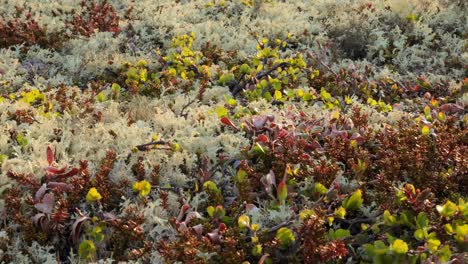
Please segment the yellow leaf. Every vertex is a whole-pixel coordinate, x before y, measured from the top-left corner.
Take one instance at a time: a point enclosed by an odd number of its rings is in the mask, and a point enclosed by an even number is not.
[[[241,215],[238,219],[238,224],[240,228],[250,227],[250,219],[248,215]]]
[[[135,182],[132,188],[134,192],[135,191],[138,191],[140,196],[142,197],[146,196],[150,193],[151,189],[151,185],[148,181],[144,180],[143,180],[139,182]]]
[[[422,135],[424,136],[428,136],[430,133],[430,128],[427,126],[423,126],[423,128],[421,130]]]
[[[282,91],[276,90],[274,94],[274,96],[276,100],[280,100],[282,97],[282,93],[280,92]]]
[[[346,209],[341,206],[335,210],[334,215],[338,218],[344,219],[346,214]]]
[[[406,254],[408,251],[408,246],[406,242],[400,239],[397,239],[393,242],[392,247],[393,251],[398,254]]]
[[[102,197],[95,187],[92,187],[88,192],[86,196],[86,200],[89,202],[92,202],[97,201],[102,199]]]
[[[339,119],[340,115],[340,112],[338,111],[334,111],[331,116],[333,120],[334,119]]]

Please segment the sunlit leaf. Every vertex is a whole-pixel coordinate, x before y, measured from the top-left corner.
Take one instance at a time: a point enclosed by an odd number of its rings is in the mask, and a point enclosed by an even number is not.
[[[238,219],[238,226],[242,229],[248,227],[250,227],[250,220],[249,216],[244,214],[245,215],[241,215]]]
[[[397,254],[405,254],[409,251],[408,246],[406,242],[400,239],[396,239],[392,244],[392,250]]]
[[[362,192],[359,188],[357,191],[353,193],[350,197],[346,198],[342,203],[342,205],[345,209],[352,210],[356,210],[360,208],[363,202],[362,196]]]
[[[276,238],[279,242],[282,247],[285,248],[289,247],[295,241],[295,237],[293,233],[290,229],[286,227],[283,227],[279,229],[276,234]]]

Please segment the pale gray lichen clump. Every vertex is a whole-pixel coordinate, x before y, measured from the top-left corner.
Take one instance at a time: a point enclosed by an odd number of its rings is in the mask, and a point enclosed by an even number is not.
[[[468,62],[467,41],[464,35],[467,29],[465,4],[461,1],[371,1],[333,1],[325,0],[313,1],[277,1],[259,4],[254,8],[248,8],[239,1],[228,1],[221,7],[205,8],[206,1],[142,1],[135,5],[132,1],[111,1],[121,19],[118,24],[124,31],[114,38],[110,32],[100,32],[88,38],[79,37],[66,40],[58,50],[49,50],[39,47],[33,47],[25,54],[21,54],[13,47],[1,50],[0,67],[3,81],[8,81],[7,90],[16,89],[25,83],[56,86],[61,83],[85,85],[87,81],[105,73],[106,69],[114,69],[126,61],[134,62],[142,58],[150,58],[156,49],[168,49],[172,37],[193,31],[197,37],[194,47],[199,48],[207,42],[224,50],[235,50],[239,59],[255,54],[256,39],[250,33],[284,39],[289,32],[298,36],[297,50],[307,49],[322,55],[335,68],[346,65],[378,67],[376,72],[391,70],[390,77],[399,79],[416,78],[421,72],[436,80],[450,80],[464,76]],[[46,28],[48,33],[69,32],[66,22],[71,17],[55,15],[59,11],[63,13],[74,10],[78,13],[81,9],[78,1],[4,1],[0,8],[0,16],[5,20],[15,17],[15,6],[26,6],[38,24]],[[133,9],[126,18],[125,13],[129,8]],[[114,61],[112,65],[107,64],[109,60]],[[406,23],[413,18],[413,23]]]
[[[467,35],[467,4],[463,1],[429,0],[284,1],[242,0],[210,1],[206,0],[108,1],[118,17],[118,32],[97,30],[88,36],[73,28],[70,21],[86,9],[79,1],[22,0],[17,1],[0,0],[0,38],[0,74],[0,260],[15,263],[55,263],[58,258],[75,264],[83,260],[83,251],[67,244],[73,235],[67,236],[66,242],[49,241],[26,227],[44,228],[41,221],[51,220],[52,214],[24,225],[12,211],[8,199],[14,197],[23,216],[39,210],[37,205],[45,194],[27,193],[23,185],[45,184],[49,177],[62,174],[49,172],[67,165],[67,170],[80,167],[80,175],[85,175],[83,160],[93,180],[106,169],[110,170],[107,176],[112,184],[126,184],[117,197],[111,199],[114,219],[127,219],[135,209],[142,220],[138,227],[151,244],[129,249],[123,255],[131,263],[139,260],[163,263],[164,247],[156,242],[165,241],[180,246],[181,230],[196,230],[187,219],[191,213],[204,231],[197,233],[199,239],[216,245],[204,251],[196,249],[194,256],[207,262],[219,260],[216,235],[227,225],[230,231],[222,235],[249,234],[250,242],[240,242],[237,246],[244,260],[257,261],[267,252],[276,252],[279,263],[288,259],[283,240],[268,233],[270,228],[289,227],[297,236],[297,243],[301,243],[299,230],[303,230],[311,207],[315,208],[328,232],[343,227],[332,219],[346,197],[387,173],[401,172],[401,179],[381,180],[391,196],[399,199],[413,178],[405,164],[382,172],[378,166],[399,162],[378,149],[385,143],[398,150],[411,152],[422,139],[434,138],[436,146],[421,151],[445,151],[449,161],[426,162],[424,154],[415,158],[414,165],[422,170],[434,165],[434,175],[453,183],[458,192],[449,198],[444,188],[435,199],[429,193],[423,209],[411,213],[432,212],[431,224],[436,218],[435,205],[459,197],[458,227],[466,227],[466,215],[462,215],[463,187],[459,176],[466,172],[466,145],[455,146],[462,139],[439,139],[443,129],[460,134],[466,130],[468,44]],[[6,21],[33,19],[45,32],[45,40],[33,39],[7,46]],[[368,198],[385,199],[378,187],[366,189],[364,206],[347,216],[365,216],[363,224],[382,225],[382,207]],[[82,197],[61,230],[75,229],[74,222],[83,217],[94,212],[103,219],[104,210]],[[307,155],[292,157],[278,154],[288,146],[265,150],[262,143],[282,142],[281,132],[294,138],[290,151],[303,151]],[[236,229],[240,215],[244,215],[261,230],[264,253],[257,253],[250,249],[256,235],[253,225]],[[424,249],[427,254],[443,260],[443,246],[450,245],[455,256],[460,242],[453,231],[437,250]],[[88,258],[99,263],[113,263],[113,250],[102,245],[96,249],[103,259]],[[261,74],[285,61],[286,80]],[[254,94],[263,79],[271,89],[275,80],[285,87],[269,93]],[[317,178],[331,176],[321,198],[316,198]],[[144,180],[153,183],[148,196],[133,185]],[[349,256],[349,263],[355,263],[362,254],[375,261],[359,243],[359,252]],[[233,209],[217,219],[208,211],[217,206]],[[276,43],[274,56],[259,57],[267,44]],[[248,171],[252,186],[242,186],[239,174],[243,170]],[[386,141],[387,136],[409,146],[405,150]],[[281,198],[279,183],[286,184],[284,174],[288,179],[285,198]],[[110,152],[116,155],[110,168],[104,166]],[[190,44],[175,44],[179,35],[189,40]],[[270,173],[290,166],[300,171]],[[83,231],[80,241],[93,236],[90,230]],[[358,123],[357,111],[367,120],[361,127]],[[291,65],[305,63],[298,74]],[[343,153],[336,153],[328,146],[343,147]],[[232,91],[241,83],[246,93]],[[294,145],[304,138],[313,140],[302,145]],[[54,202],[53,212],[59,212],[61,204]],[[248,73],[238,74],[245,64]],[[142,144],[161,141],[146,148]],[[415,182],[424,183],[417,173]],[[303,171],[311,177],[298,177]],[[445,215],[444,224],[452,223]],[[15,197],[17,189],[25,192]],[[58,250],[53,245],[66,245]],[[330,233],[323,234],[332,241]]]

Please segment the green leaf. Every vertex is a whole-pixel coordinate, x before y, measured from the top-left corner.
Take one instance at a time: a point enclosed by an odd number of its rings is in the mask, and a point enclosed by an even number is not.
[[[115,83],[113,83],[111,87],[112,91],[116,92],[120,92],[121,90],[121,86],[119,84]]]
[[[253,247],[251,252],[253,256],[260,256],[262,253],[262,246],[258,244]]]
[[[23,134],[19,133],[18,135],[17,133],[16,140],[19,146],[20,145],[22,147],[26,146],[28,144],[28,140],[26,138]]]
[[[425,239],[427,236],[427,231],[423,229],[417,229],[414,233],[414,237],[418,240],[420,241]]]
[[[243,183],[246,179],[248,175],[247,176],[247,172],[241,169],[239,169],[236,176],[236,181],[240,183]]]
[[[448,223],[449,224],[445,224],[444,226],[444,230],[445,230],[447,234],[452,235],[454,232],[453,227],[452,225]]]
[[[361,223],[360,227],[361,225],[361,229],[362,231],[366,231],[368,229],[370,225],[368,224]]]
[[[416,224],[418,228],[422,229],[428,227],[429,221],[428,217],[427,217],[426,213],[422,212],[420,212],[417,217],[416,220]]]
[[[215,209],[213,206],[208,206],[206,210],[207,210],[208,215],[211,217],[213,217],[213,216]]]
[[[219,84],[222,85],[227,85],[230,81],[234,80],[234,75],[232,74],[224,74],[220,76],[219,80]]]
[[[104,239],[104,234],[102,234],[102,228],[99,226],[95,226],[97,227],[94,227],[90,234],[90,237],[96,242],[102,242]]]
[[[437,239],[437,234],[434,232],[430,232],[432,233],[427,234],[426,238],[429,239]]]
[[[121,91],[121,86],[119,84],[115,83],[113,83],[111,87],[111,89],[117,98],[118,96],[119,98]]]
[[[379,233],[380,231],[379,225],[376,223],[377,224],[373,224],[371,227],[372,232],[375,234]]]
[[[0,154],[0,165],[6,160],[8,159],[8,156],[3,154]]]
[[[335,230],[331,229],[330,228],[328,236],[330,240],[334,240],[343,239],[348,237],[352,235],[351,234],[349,230],[342,229],[338,229],[334,231]]]
[[[406,226],[414,227],[412,221],[414,218],[414,216],[412,212],[408,211],[405,211],[400,214],[398,222],[403,225],[408,225]]]
[[[389,244],[391,244],[397,239],[389,233],[387,233],[389,232],[385,233],[386,238],[387,236],[387,242],[388,240]]]
[[[81,259],[93,259],[96,254],[96,248],[93,242],[89,240],[84,240],[79,244],[78,254]]]
[[[330,101],[332,97],[331,98],[331,94],[327,92],[324,88],[322,88],[320,94],[322,100],[325,101]]]
[[[383,214],[383,218],[386,225],[392,226],[396,224],[396,220],[395,216],[391,215],[391,213],[387,210],[385,210]]]
[[[461,243],[463,243],[467,240],[465,240],[468,235],[468,224],[465,224],[461,225],[457,225],[455,231],[456,234],[455,237],[456,240]]]
[[[203,188],[206,190],[212,191],[216,193],[220,193],[220,191],[216,185],[213,181],[207,181],[203,184]]]
[[[321,194],[325,194],[328,190],[324,185],[320,183],[316,183],[314,186],[314,192],[317,193]]]
[[[96,95],[96,100],[99,102],[103,102],[107,100],[107,97],[105,93],[104,92],[104,91],[101,92]]]
[[[342,203],[342,205],[345,209],[352,210],[356,210],[360,208],[363,202],[362,196],[362,192],[359,188],[357,191],[353,193],[350,197],[346,198]]]
[[[377,254],[386,254],[388,250],[388,248],[383,241],[379,240],[378,240],[374,242],[374,253]]]
[[[458,209],[461,213],[463,216],[468,218],[468,203],[464,203],[466,202],[461,198],[459,198]],[[467,119],[468,121],[468,116]]]
[[[436,252],[441,243],[440,240],[436,239],[429,239],[427,242],[427,246],[428,250],[432,253]]]
[[[264,148],[258,143],[256,143],[253,148],[254,149],[252,149],[255,154],[262,156],[266,154],[266,152]]]
[[[372,256],[376,255],[375,254],[375,249],[374,245],[370,244],[364,244],[363,247],[367,255]]]
[[[268,87],[268,81],[264,79],[263,79],[259,82],[258,86],[259,84],[259,88],[264,89]]]
[[[450,249],[449,245],[446,245],[440,249],[437,254],[437,255],[442,263],[446,263],[446,262],[450,261],[452,253]]]
[[[453,216],[458,210],[458,208],[456,204],[450,201],[447,201],[443,206],[437,205],[436,208],[439,213],[444,217],[449,218]]]
[[[295,237],[293,233],[290,229],[286,227],[283,227],[279,229],[276,234],[276,238],[279,242],[282,248],[286,248],[293,244],[295,240]]]
[[[283,181],[282,181],[278,184],[277,191],[277,197],[280,202],[281,205],[284,205],[288,194],[287,188],[287,184]]]
[[[273,78],[269,77],[269,81],[272,86],[274,90],[280,90],[281,88],[281,81],[275,78]]]
[[[397,254],[406,254],[408,251],[408,246],[406,242],[400,239],[396,239],[393,243],[392,246],[392,250]]]
[[[240,73],[243,74],[249,74],[253,71],[252,70],[249,65],[244,63],[244,65],[243,63],[240,67]]]

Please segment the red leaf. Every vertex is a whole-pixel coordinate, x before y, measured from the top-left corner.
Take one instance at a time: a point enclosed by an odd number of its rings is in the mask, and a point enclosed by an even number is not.
[[[66,171],[67,167],[67,165],[65,165],[65,166],[59,169],[60,168],[57,168],[49,166],[45,169],[47,174],[50,175],[55,175],[62,174]]]
[[[219,228],[219,230],[221,233],[227,230],[227,228],[226,224],[222,223],[220,223]]]
[[[54,153],[50,147],[51,146],[48,146],[46,151],[47,157],[47,159],[49,166],[55,161]]]
[[[288,135],[288,131],[284,129],[281,129],[277,137],[279,139],[287,136]]]
[[[268,141],[268,137],[266,135],[262,134],[257,137],[257,141],[264,142],[262,143],[267,143]]]
[[[79,173],[80,170],[77,168],[73,168],[73,169],[66,173],[65,174],[57,175],[59,179],[60,178],[66,178],[74,176]]]
[[[226,117],[224,117],[219,120],[224,124],[232,127],[237,129],[237,127]]]

